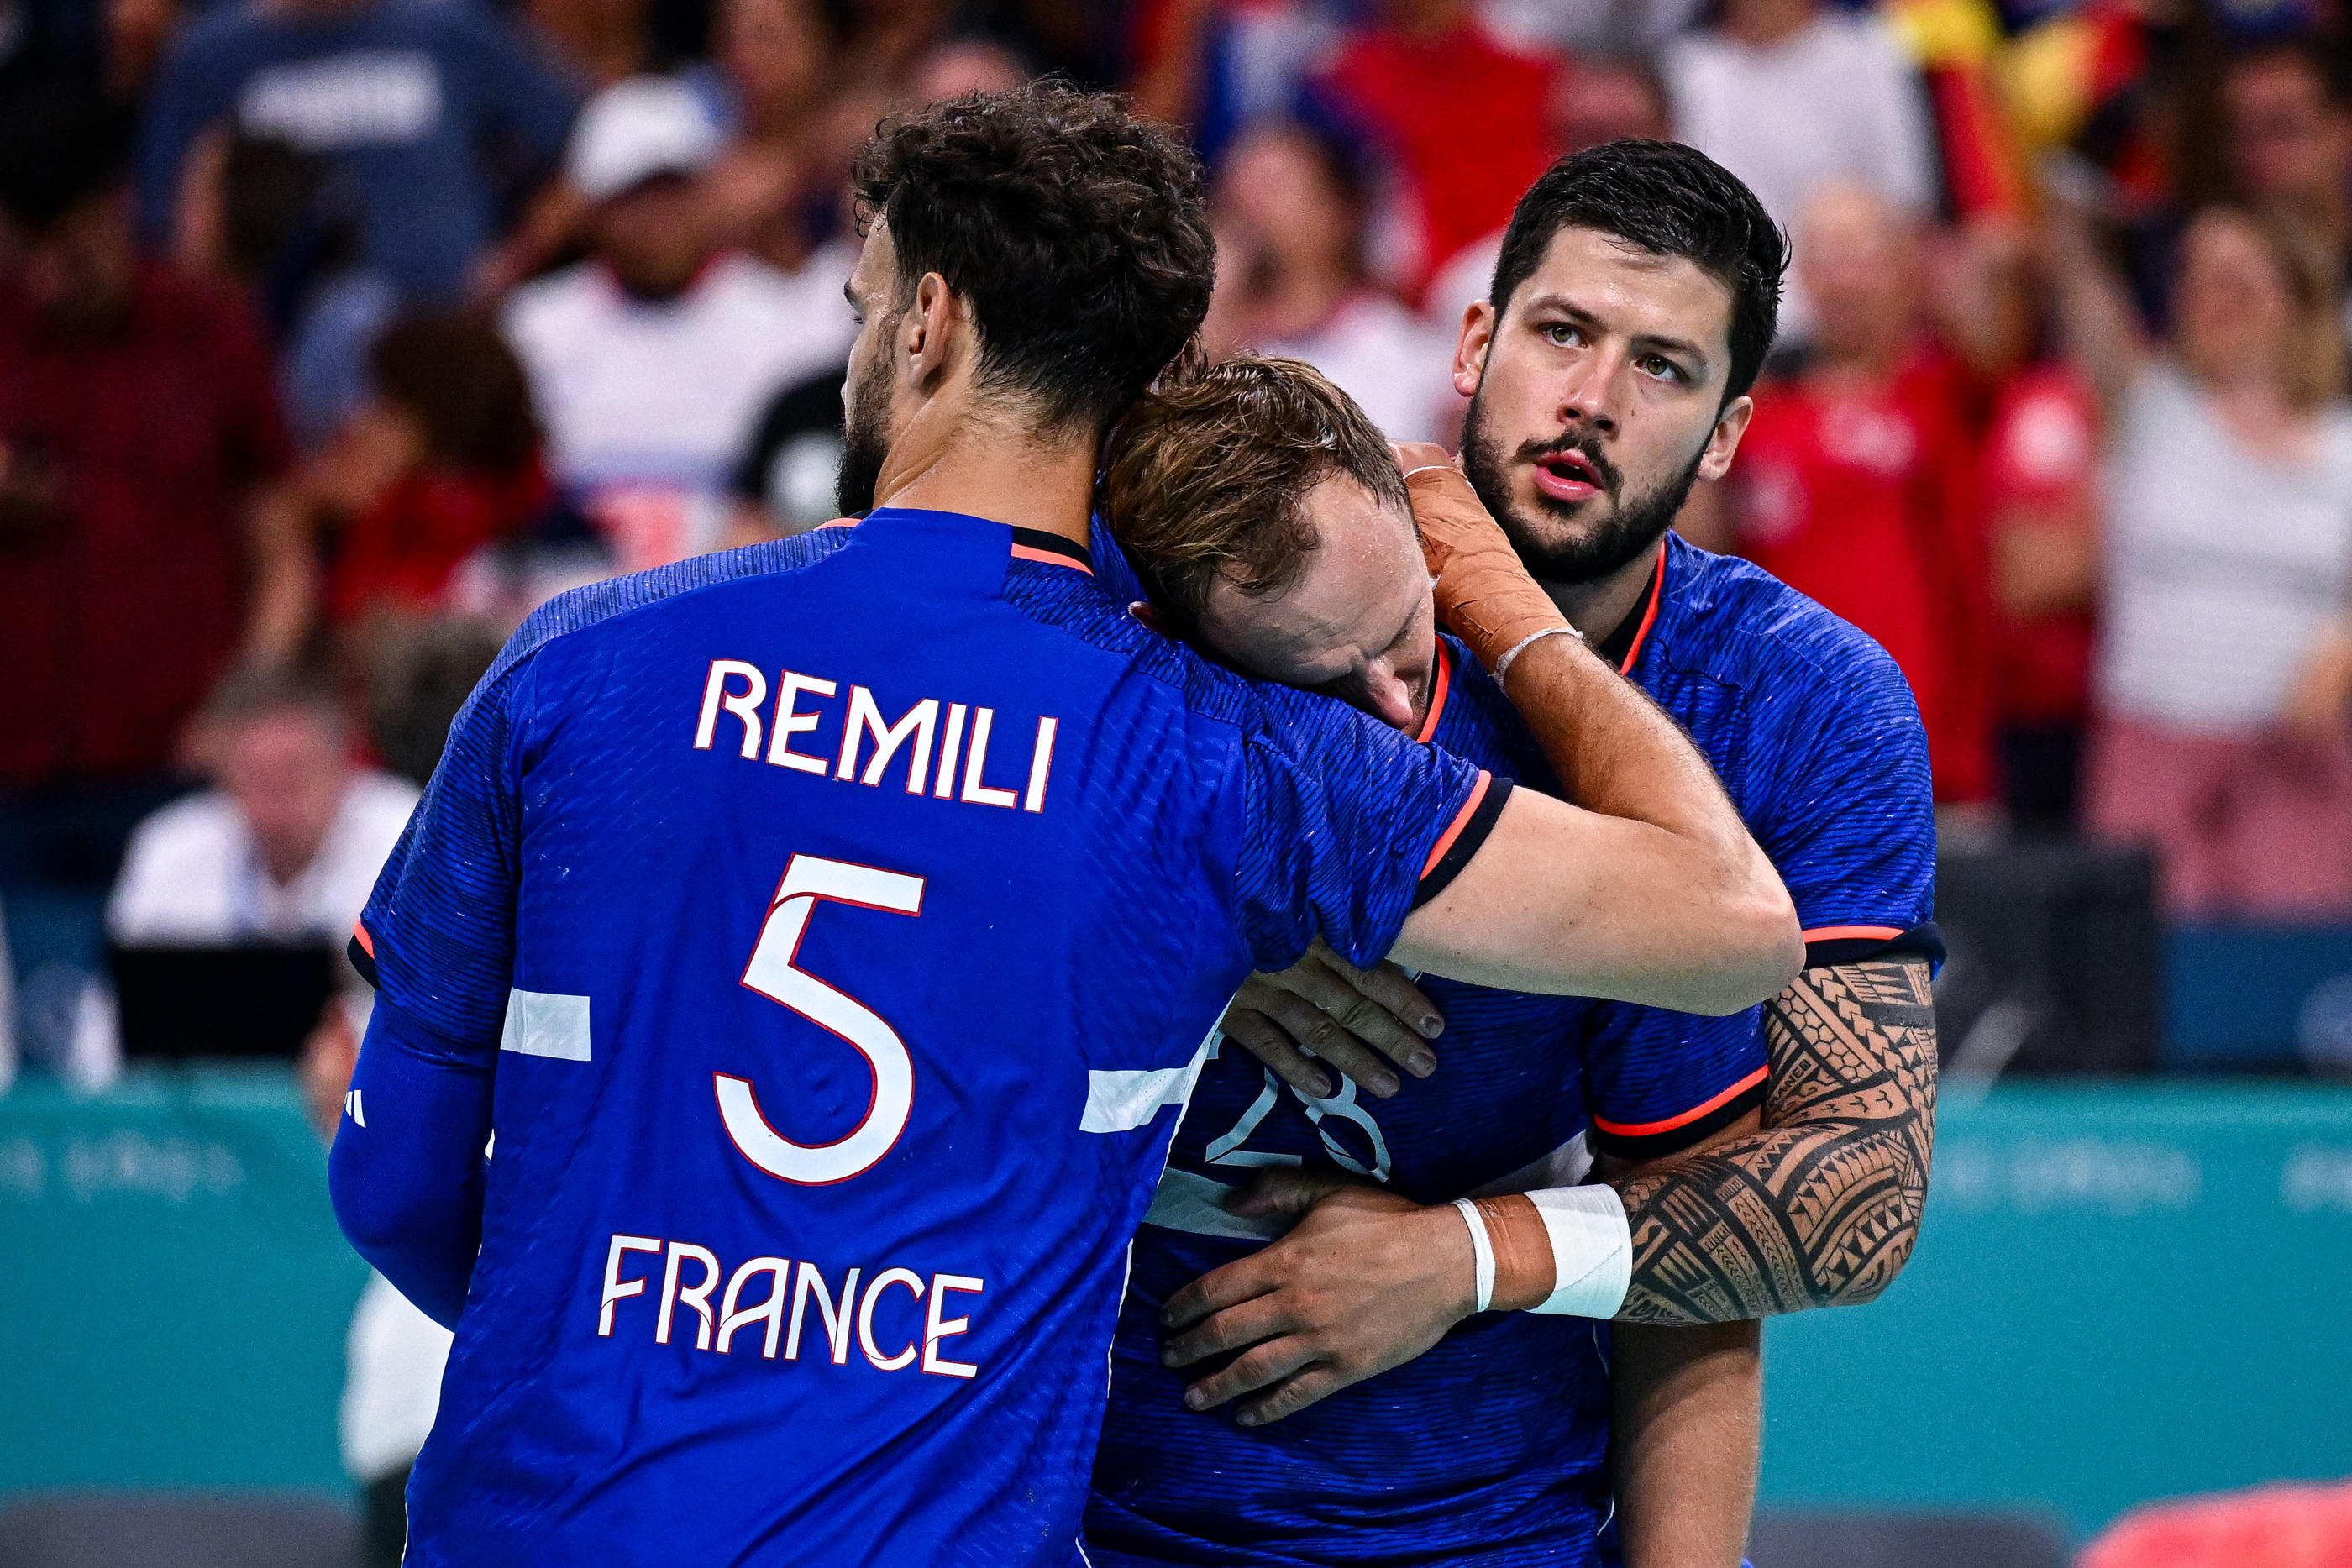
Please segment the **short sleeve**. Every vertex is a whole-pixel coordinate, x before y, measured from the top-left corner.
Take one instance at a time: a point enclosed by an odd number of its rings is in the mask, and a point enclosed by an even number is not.
[[[1265,724],[1244,737],[1241,757],[1235,901],[1239,927],[1258,968],[1276,971],[1295,963],[1318,934],[1350,962],[1370,966],[1388,953],[1412,908],[1435,895],[1484,841],[1511,786],[1440,748],[1422,745],[1333,700],[1282,688],[1263,688]]]
[[[1816,683],[1787,698],[1797,710],[1780,714],[1756,743],[1772,747],[1765,799],[1748,803],[1750,826],[1788,887],[1806,941],[1809,965],[1844,962],[1892,946],[1910,944],[1939,960],[1932,928],[1936,834],[1927,736],[1909,690],[1892,660],[1874,644],[1856,638],[1845,678]]]
[[[520,860],[519,793],[514,761],[514,705],[534,664],[521,664],[496,671],[470,698],[454,724],[441,760],[376,884],[352,939],[352,959],[385,1001],[437,1038],[461,1061],[484,1066],[495,1060],[511,985]]]
[[[1638,1161],[1660,1158],[1692,1146],[1762,1103],[1769,1077],[1760,1009],[1753,1008],[1726,1018],[1702,1017],[1614,1002],[1595,1004],[1589,1015],[1584,1056],[1591,1126],[1588,1140],[1594,1152]]]

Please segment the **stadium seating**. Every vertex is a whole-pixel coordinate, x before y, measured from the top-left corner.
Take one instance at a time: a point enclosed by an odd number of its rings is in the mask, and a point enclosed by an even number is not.
[[[1951,953],[1936,989],[1944,1071],[1954,1078],[1990,1081],[2010,1071],[2028,1073],[2138,1073],[2151,1070],[2158,1054],[2160,934],[2156,910],[2154,865],[2145,852],[2074,843],[2027,841],[1943,854],[1938,859],[1937,918]]]
[[[356,1561],[355,1524],[348,1511],[323,1499],[245,1494],[236,1496],[67,1494],[26,1498],[0,1506],[0,1568],[351,1568]]]
[[[2030,1518],[2003,1515],[1769,1511],[1759,1515],[1752,1531],[1748,1556],[1755,1568],[2064,1568],[2069,1556],[2064,1540],[2052,1526]]]

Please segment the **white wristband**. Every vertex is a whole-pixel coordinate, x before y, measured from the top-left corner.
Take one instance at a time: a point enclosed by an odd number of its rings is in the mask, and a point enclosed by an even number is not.
[[[1482,1313],[1490,1310],[1496,1276],[1496,1263],[1490,1238],[1483,1218],[1474,1201],[1465,1198],[1454,1200],[1454,1206],[1463,1214],[1470,1233],[1475,1260],[1475,1312]]]
[[[1632,1249],[1630,1226],[1622,1199],[1614,1189],[1602,1184],[1535,1190],[1528,1193],[1545,1226],[1554,1259],[1555,1289],[1544,1301],[1528,1310],[1540,1313],[1611,1320],[1622,1306],[1630,1287]]]
[[[1505,686],[1507,670],[1515,660],[1529,646],[1545,638],[1560,635],[1571,636],[1581,642],[1586,640],[1583,633],[1573,626],[1560,626],[1538,631],[1519,641],[1503,653],[1495,665],[1493,674],[1498,687]]]

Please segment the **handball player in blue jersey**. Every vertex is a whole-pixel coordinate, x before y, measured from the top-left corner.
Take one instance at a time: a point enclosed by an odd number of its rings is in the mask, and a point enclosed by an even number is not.
[[[1463,456],[1477,494],[1432,448],[1407,455],[1415,513],[1425,530],[1484,502],[1570,618],[1700,743],[1792,892],[1811,938],[1807,972],[1759,1012],[1713,1019],[1369,972],[1329,953],[1244,989],[1203,1072],[1136,1249],[1087,1532],[1096,1563],[1576,1563],[1615,1559],[1726,1568],[1738,1560],[1753,1495],[1758,1380],[1754,1317],[1874,1297],[1916,1240],[1932,1131],[1932,815],[1924,736],[1900,673],[1868,638],[1752,567],[1692,549],[1665,531],[1693,483],[1725,473],[1748,414],[1746,392],[1770,338],[1783,243],[1753,196],[1691,149],[1626,142],[1565,160],[1527,193],[1507,234],[1491,298],[1465,324],[1456,384],[1474,396]],[[1329,691],[1444,748],[1553,788],[1495,680],[1433,628],[1409,528],[1365,501],[1389,481],[1375,466],[1343,464],[1355,408],[1303,365],[1240,360],[1171,385],[1130,413],[1115,440],[1103,503],[1167,625],[1252,673]],[[1490,1257],[1464,1268],[1456,1239],[1475,1226]],[[1261,493],[1303,497],[1283,507],[1231,504]]]
[[[1109,99],[1045,87],[961,99],[884,128],[857,165],[867,239],[848,290],[863,323],[849,362],[846,486],[880,501],[860,522],[611,582],[554,601],[524,625],[471,700],[352,940],[380,994],[331,1158],[337,1214],[355,1244],[397,1288],[457,1333],[435,1427],[412,1472],[410,1563],[1055,1564],[1073,1562],[1127,1250],[1215,1020],[1248,971],[1287,967],[1317,940],[1364,965],[1388,951],[1461,978],[1734,1011],[1785,984],[1800,956],[1788,897],[1694,748],[1580,645],[1483,517],[1427,551],[1451,613],[1483,606],[1551,768],[1590,784],[1569,807],[1321,697],[1254,685],[1148,632],[1094,578],[1086,540],[1103,433],[1192,336],[1214,262],[1191,154]]]

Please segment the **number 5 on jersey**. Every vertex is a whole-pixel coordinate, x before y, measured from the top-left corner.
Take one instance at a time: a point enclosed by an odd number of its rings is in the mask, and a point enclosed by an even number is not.
[[[796,952],[820,900],[919,916],[924,878],[814,856],[794,854],[779,885],[741,982],[840,1037],[863,1055],[874,1076],[873,1094],[864,1120],[843,1138],[823,1145],[799,1145],[774,1131],[761,1113],[751,1081],[724,1073],[714,1073],[718,1103],[725,1128],[740,1152],[761,1170],[797,1185],[826,1185],[850,1179],[869,1168],[894,1146],[910,1114],[913,1082],[911,1059],[899,1035],[866,1005],[795,966]]]

